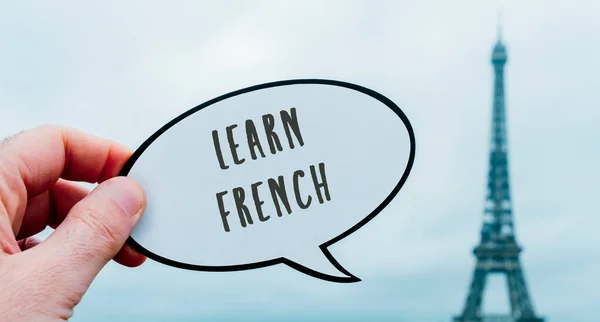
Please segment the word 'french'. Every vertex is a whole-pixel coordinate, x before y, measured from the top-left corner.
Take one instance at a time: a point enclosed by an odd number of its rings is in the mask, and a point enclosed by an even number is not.
[[[313,199],[310,193],[303,195],[300,190],[299,180],[305,176],[304,171],[298,170],[293,173],[290,188],[290,182],[286,183],[283,175],[276,178],[269,178],[266,183],[262,188],[269,191],[270,196],[275,207],[277,217],[283,217],[283,207],[289,216],[292,212],[292,205],[290,199],[295,202],[300,209],[306,209],[314,204]],[[258,218],[259,222],[266,222],[271,218],[271,214],[265,214],[262,207],[264,203],[259,192],[259,187],[263,184],[262,180],[250,185],[250,194],[242,187],[237,187],[232,189],[232,197],[241,227],[247,227],[255,222],[254,218]],[[310,165],[310,175],[314,188],[314,192],[320,204],[331,200],[330,193],[325,172],[325,163],[319,163],[318,168],[314,165]],[[230,230],[229,222],[227,218],[231,211],[226,210],[224,199],[229,191],[223,191],[216,194],[216,198],[224,229],[228,233]],[[247,204],[252,204],[254,209],[251,211]]]

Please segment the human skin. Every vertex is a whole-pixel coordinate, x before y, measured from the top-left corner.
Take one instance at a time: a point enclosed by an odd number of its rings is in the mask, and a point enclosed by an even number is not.
[[[74,129],[56,126],[41,126],[18,134],[0,142],[0,321],[64,321],[72,317],[74,308],[80,301],[94,279],[103,267],[112,260],[129,267],[142,265],[146,258],[124,243],[145,210],[146,198],[142,188],[134,181],[125,177],[117,177],[122,167],[132,153],[127,147]],[[51,235],[41,242],[32,236],[44,230],[48,225],[54,229]],[[91,192],[74,182],[99,183]]]

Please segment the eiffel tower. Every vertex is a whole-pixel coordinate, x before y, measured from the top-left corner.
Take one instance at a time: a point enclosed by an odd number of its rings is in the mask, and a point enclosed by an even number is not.
[[[462,313],[454,318],[454,322],[490,322],[494,321],[511,322],[543,322],[544,320],[536,315],[528,290],[519,256],[521,249],[516,240],[514,231],[509,179],[508,155],[504,90],[504,68],[507,61],[507,52],[499,30],[498,40],[493,49],[491,60],[495,74],[494,87],[491,144],[489,158],[489,167],[486,202],[484,212],[484,217],[480,243],[474,248],[473,252],[476,258],[476,265],[472,278],[468,295]],[[509,316],[485,316],[481,311],[483,293],[487,276],[493,273],[500,273],[506,276],[511,311]]]

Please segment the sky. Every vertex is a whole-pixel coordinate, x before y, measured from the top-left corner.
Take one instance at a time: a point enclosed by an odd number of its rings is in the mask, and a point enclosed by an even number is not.
[[[281,265],[251,271],[220,273],[185,271],[150,261],[133,270],[109,262],[75,311],[74,321],[290,321],[448,321],[462,309],[474,265],[471,251],[478,241],[484,202],[491,118],[492,76],[490,55],[497,36],[498,8],[503,7],[503,35],[509,55],[506,73],[509,155],[516,234],[524,249],[521,258],[535,310],[550,321],[596,321],[600,311],[600,241],[597,199],[600,188],[600,148],[599,42],[600,22],[597,18],[600,3],[594,0],[550,1],[421,1],[107,1],[0,2],[0,137],[42,124],[63,124],[121,142],[134,149],[161,126],[187,110],[214,97],[254,84],[293,78],[326,78],[352,82],[374,89],[398,103],[415,129],[417,148],[414,167],[405,186],[387,208],[363,228],[329,249],[344,267],[363,280],[355,284],[337,284],[316,279]],[[493,275],[483,301],[486,313],[508,311],[504,279]]]

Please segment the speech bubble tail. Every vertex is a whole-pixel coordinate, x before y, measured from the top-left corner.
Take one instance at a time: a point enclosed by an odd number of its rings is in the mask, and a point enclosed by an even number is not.
[[[328,250],[324,249],[318,251],[308,252],[298,254],[287,260],[286,264],[291,267],[301,272],[312,276],[318,278],[329,281],[343,283],[352,283],[361,281],[360,279],[349,272],[338,263]]]

